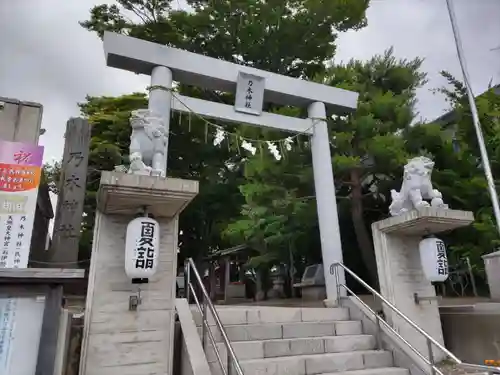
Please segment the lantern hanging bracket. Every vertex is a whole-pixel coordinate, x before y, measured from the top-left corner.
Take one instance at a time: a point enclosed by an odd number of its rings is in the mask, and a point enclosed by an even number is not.
[[[129,311],[137,311],[138,306],[141,304],[141,291],[139,287],[138,288],[137,295],[131,295],[129,298]]]
[[[153,216],[149,213],[149,206],[145,205],[141,206],[136,210],[136,212],[133,218],[144,217],[149,217]]]
[[[418,293],[414,293],[414,298],[415,304],[420,304],[421,301],[431,301],[435,300],[439,301],[443,298],[440,296],[433,296],[423,297],[418,295]]]

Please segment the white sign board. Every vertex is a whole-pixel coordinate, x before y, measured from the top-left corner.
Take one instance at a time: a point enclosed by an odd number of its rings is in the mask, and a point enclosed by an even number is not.
[[[434,237],[430,237],[422,240],[419,244],[419,250],[423,271],[427,279],[432,282],[442,282],[447,280],[448,276],[448,263],[445,244],[442,240]]]
[[[12,353],[12,349],[11,344],[14,340],[15,318],[17,307],[17,302],[15,298],[5,298],[0,300],[0,374],[8,374],[9,372]]]
[[[234,111],[255,115],[261,115],[263,108],[265,85],[265,78],[258,76],[241,72],[240,71],[237,80],[237,84]]]
[[[151,218],[145,217],[140,217],[131,221],[127,227],[125,255],[125,269],[127,276],[131,279],[148,279],[154,275],[157,267],[158,258],[160,227],[157,221]]]
[[[35,145],[0,140],[0,268],[26,268],[28,263],[35,214],[37,203],[38,191],[41,175],[41,170],[43,155],[43,147]]]
[[[31,375],[35,374],[37,362],[45,300],[41,295],[37,297],[5,298],[0,298],[0,374],[19,375]]]

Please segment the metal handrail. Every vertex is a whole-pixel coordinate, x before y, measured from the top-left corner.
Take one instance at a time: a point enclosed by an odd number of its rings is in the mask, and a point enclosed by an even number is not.
[[[186,262],[186,275],[185,292],[188,303],[192,292],[195,303],[202,316],[202,345],[206,352],[205,338],[207,334],[210,340],[219,364],[224,375],[230,375],[233,364],[237,375],[244,375],[229,339],[216,310],[203,283],[203,281],[198,271],[192,258],[189,258]],[[207,317],[207,306],[210,311],[214,319],[215,324],[221,333],[222,339],[226,347],[227,353],[227,370],[225,367],[221,356],[216,344],[216,341],[211,331]],[[192,272],[201,291],[202,295],[202,299],[201,304],[198,298],[195,290],[191,281],[191,272]]]
[[[379,332],[381,324],[390,329],[392,333],[421,358],[430,368],[432,375],[438,374],[443,375],[440,369],[434,363],[434,356],[432,348],[432,343],[456,364],[458,367],[473,370],[482,370],[489,374],[500,374],[500,367],[472,364],[466,363],[462,361],[421,328],[384,297],[370,286],[356,274],[339,261],[330,265],[330,274],[334,275],[336,281],[337,303],[340,307],[341,297],[341,289],[342,287],[367,309],[374,314]],[[345,284],[341,284],[337,267],[340,267],[364,287],[385,304],[402,319],[418,332],[426,338],[427,344],[429,351],[429,359],[421,353],[406,340],[389,324],[384,320],[370,307],[365,303],[349,288]],[[377,339],[380,345],[380,339],[378,336]]]

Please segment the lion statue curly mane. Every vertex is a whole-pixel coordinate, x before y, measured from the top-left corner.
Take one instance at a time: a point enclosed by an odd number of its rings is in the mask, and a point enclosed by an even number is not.
[[[431,159],[421,156],[410,159],[404,167],[403,183],[399,192],[395,190],[391,190],[391,194],[392,202],[389,208],[391,216],[397,216],[409,211],[426,207],[439,207],[447,210],[448,205],[444,204],[441,192],[433,188],[431,180],[432,171],[435,164]]]
[[[164,121],[160,116],[146,109],[132,111],[130,121],[132,132],[130,138],[130,142],[129,157],[130,165],[127,172],[130,174],[147,175],[165,177],[165,158],[168,140],[168,135],[165,130]],[[125,166],[119,166],[115,168],[118,171],[124,171]]]

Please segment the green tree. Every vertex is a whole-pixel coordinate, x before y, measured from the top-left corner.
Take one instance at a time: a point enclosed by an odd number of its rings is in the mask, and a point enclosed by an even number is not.
[[[47,184],[49,188],[49,191],[55,194],[58,194],[59,188],[59,183],[61,168],[61,162],[55,162],[51,163],[45,163],[43,166],[42,180],[42,184]]]
[[[419,150],[432,154],[436,165],[433,175],[433,182],[440,191],[451,208],[474,211],[475,221],[471,226],[459,229],[448,234],[446,238],[453,259],[469,257],[475,270],[481,275],[484,268],[481,256],[494,250],[500,243],[497,229],[479,152],[478,144],[464,84],[448,73],[442,72],[449,85],[437,91],[442,93],[450,104],[451,110],[448,122],[429,124],[408,129],[406,136],[408,151],[414,153]],[[497,92],[498,88],[492,88],[475,99],[493,174],[497,182],[500,177],[500,97]]]
[[[420,71],[422,61],[419,57],[412,60],[394,58],[392,47],[384,53],[364,62],[353,60],[342,66],[333,67],[324,77],[324,83],[360,92],[357,111],[347,116],[334,118],[331,122],[331,142],[333,146],[333,162],[337,177],[348,192],[351,217],[361,254],[372,282],[376,285],[377,275],[376,264],[369,226],[371,222],[367,220],[366,203],[377,206],[377,201],[387,206],[390,199],[388,191],[406,158],[404,143],[401,133],[411,125],[415,115],[414,107],[417,89],[425,83],[425,74]],[[379,212],[379,217],[386,214],[386,208]]]
[[[286,264],[295,268],[300,276],[304,264],[317,263],[321,261],[321,257],[315,205],[310,203],[315,199],[313,187],[310,150],[305,145],[306,138],[295,137],[291,145],[294,149],[287,151],[285,142],[279,142],[275,144],[281,151],[282,159],[278,161],[265,149],[255,156],[248,159],[244,165],[245,181],[240,187],[241,194],[245,197],[245,203],[242,207],[240,219],[229,224],[225,232],[226,236],[236,243],[246,242],[258,251],[259,255],[253,257],[249,264],[259,270],[265,270],[274,265]]]
[[[90,19],[81,23],[84,27],[101,35],[107,30],[126,34],[135,37],[250,66],[296,77],[312,78],[316,74],[324,70],[324,61],[332,59],[334,55],[336,34],[334,30],[343,31],[362,28],[366,24],[365,13],[370,0],[274,0],[270,1],[250,0],[187,0],[192,11],[174,10],[172,5],[178,5],[177,1],[157,0],[117,0],[115,4],[110,5],[104,4],[96,6],[92,9]]]
[[[401,133],[409,127],[414,117],[415,90],[425,82],[425,75],[419,71],[422,59],[398,60],[393,56],[392,49],[365,62],[351,60],[347,64],[331,67],[319,78],[325,84],[360,92],[358,108],[354,113],[344,117],[334,116],[329,120],[329,125],[338,202],[343,231],[350,231],[345,221],[352,222],[357,244],[342,242],[345,249],[359,248],[365,266],[373,283],[378,279],[372,241],[369,229],[371,222],[386,216],[388,203],[390,199],[389,190],[394,184],[406,159],[405,143]],[[266,245],[265,260],[271,262],[285,259],[282,248],[296,241],[292,248],[311,252],[312,246],[311,236],[317,232],[317,223],[314,197],[313,177],[310,156],[306,140],[296,142],[293,150],[285,154],[284,160],[276,162],[269,158],[254,157],[246,165],[246,184],[240,188],[246,201],[240,221],[230,225],[227,232],[231,235],[246,237],[247,241],[256,240]],[[313,251],[311,257],[317,256]]]
[[[172,4],[177,5],[176,1],[156,0],[117,0],[113,5],[103,4],[92,8],[89,19],[81,23],[83,27],[102,36],[103,32],[108,30],[249,66],[287,75],[309,79],[325,71],[324,62],[333,58],[335,50],[336,30],[358,29],[366,24],[365,14],[369,0],[332,0],[327,2],[315,0],[231,1],[188,1],[191,11],[173,10]],[[192,249],[185,254],[193,254],[195,248],[202,252],[222,246],[220,231],[230,220],[232,210],[239,211],[241,197],[237,190],[241,176],[240,157],[235,146],[225,151],[213,151],[206,141],[207,131],[205,125],[176,117],[172,130],[169,154],[169,175],[201,180],[200,196],[188,208],[181,219],[190,224],[182,225],[181,246]],[[131,110],[144,105],[145,97],[134,95],[118,98],[88,98],[81,111],[99,125],[99,131],[93,131],[93,145],[96,170],[109,168],[123,157],[128,140],[128,126],[125,120]],[[184,94],[229,103],[234,99],[231,93],[212,92],[180,86],[179,90]],[[227,129],[244,134],[252,133],[255,138],[263,138],[267,133],[243,127],[234,126]],[[97,185],[89,187],[89,210],[95,206],[95,193]],[[116,107],[128,99],[127,110],[123,112]],[[89,230],[94,219],[89,215],[87,219]],[[306,38],[308,43],[295,43]],[[188,135],[188,128],[197,129]],[[90,181],[97,181],[97,173]]]

